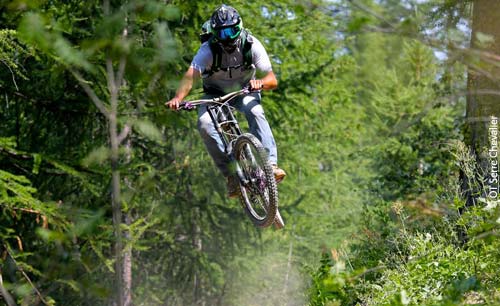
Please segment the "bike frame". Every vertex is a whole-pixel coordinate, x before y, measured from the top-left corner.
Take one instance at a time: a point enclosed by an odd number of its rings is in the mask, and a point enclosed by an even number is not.
[[[232,145],[238,136],[242,134],[241,130],[232,110],[232,107],[227,104],[229,103],[225,103],[221,105],[216,104],[208,105],[207,110],[221,139],[223,143],[225,148],[226,154],[231,155],[232,151]]]
[[[182,102],[180,105],[180,109],[191,110],[200,105],[207,104],[207,110],[214,125],[224,146],[224,149],[226,154],[230,160],[234,160],[233,149],[233,145],[236,140],[242,133],[241,129],[234,115],[233,111],[234,107],[229,104],[235,98],[242,95],[249,94],[250,90],[247,88],[230,93],[221,97],[210,99],[203,99],[186,102]],[[244,175],[238,163],[235,163],[236,169],[236,173],[242,183],[246,185],[249,183],[247,179]]]

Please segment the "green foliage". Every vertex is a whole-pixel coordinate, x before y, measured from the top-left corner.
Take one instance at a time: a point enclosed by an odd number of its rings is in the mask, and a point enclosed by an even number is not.
[[[431,1],[423,6],[410,8],[415,12],[414,18],[400,5],[391,6],[391,2],[352,1],[353,15],[351,32],[379,26],[387,32],[403,34],[397,37],[378,32],[354,33],[348,44],[357,65],[356,77],[362,86],[358,89],[357,101],[368,115],[366,119],[372,128],[366,135],[370,135],[369,162],[374,179],[370,181],[370,196],[362,216],[361,227],[348,244],[347,252],[338,253],[334,247],[331,255],[324,255],[319,267],[311,272],[312,282],[310,297],[310,305],[456,305],[475,304],[496,305],[498,301],[498,279],[495,272],[498,264],[497,239],[495,232],[498,228],[498,207],[485,199],[482,204],[466,208],[459,182],[459,171],[464,175],[475,195],[484,195],[482,183],[475,177],[479,168],[461,145],[458,150],[455,144],[461,137],[459,120],[465,100],[452,98],[465,88],[464,67],[449,59],[437,61],[431,50],[421,42],[434,46],[438,45],[421,38],[427,34],[414,32],[414,22],[433,23],[440,17],[453,26],[460,22],[458,11],[464,10],[464,6],[447,3],[439,5]],[[426,11],[447,11],[445,16],[425,15]],[[340,272],[336,266],[349,267]],[[464,234],[471,240],[464,243]],[[381,11],[393,11],[383,15]],[[456,37],[455,42],[464,40]]]
[[[65,214],[60,211],[58,205],[52,202],[45,202],[38,199],[38,192],[33,186],[31,181],[25,176],[0,170],[0,219],[2,226],[0,230],[0,251],[3,255],[0,259],[0,266],[4,268],[2,276],[7,292],[12,289],[15,293],[18,302],[25,304],[31,303],[38,298],[35,294],[30,277],[45,277],[41,269],[32,263],[44,257],[45,252],[51,253],[56,245],[52,243],[46,245],[40,249],[40,241],[37,236],[38,229],[49,227],[57,232],[68,229],[70,225]],[[12,138],[0,137],[0,163],[5,165],[5,159],[20,154],[15,149],[15,144]],[[55,301],[51,297],[46,297],[46,305],[53,305]],[[39,167],[40,160],[39,155],[35,155],[35,167]],[[40,251],[35,254],[35,250]]]
[[[471,290],[479,285],[474,276],[478,271],[474,269],[474,261],[477,261],[476,255],[473,251],[462,250],[449,244],[449,241],[438,241],[434,241],[431,234],[417,234],[404,240],[404,249],[410,251],[407,255],[407,262],[399,262],[397,269],[385,271],[379,280],[381,287],[376,287],[369,293],[369,297],[363,298],[370,305],[383,305],[387,301],[396,300],[398,295],[406,295],[402,300],[403,305],[413,305],[434,304],[443,299],[444,292],[447,287],[455,286],[454,282],[458,283],[467,280],[474,282],[466,289]],[[464,293],[460,291],[458,295]]]
[[[471,210],[452,223],[444,220],[436,219],[431,232],[422,232],[419,221],[409,221],[411,216],[420,213],[412,210],[410,216],[403,207],[393,206],[391,210],[387,210],[385,214],[368,214],[374,225],[368,226],[358,243],[351,245],[351,258],[330,259],[326,254],[320,268],[312,274],[314,282],[313,291],[311,295],[311,305],[326,305],[326,301],[336,301],[342,305],[354,305],[358,303],[370,305],[460,305],[472,302],[490,305],[498,304],[498,297],[495,289],[499,282],[496,272],[498,268],[498,239],[486,240],[478,235],[465,245],[459,243],[455,230],[457,226],[474,214],[476,227],[490,220],[490,216],[484,218],[484,209]],[[342,273],[338,272],[334,267],[342,264],[347,260],[353,267]]]
[[[18,33],[14,30],[8,29],[0,29],[0,72],[4,75],[10,74],[10,78],[0,78],[0,88],[2,88],[10,86],[17,87],[16,79],[17,77],[26,81],[27,77],[21,68],[19,62],[22,56],[24,56],[30,53],[25,46],[21,45],[17,40]],[[1,70],[7,70],[6,74]]]

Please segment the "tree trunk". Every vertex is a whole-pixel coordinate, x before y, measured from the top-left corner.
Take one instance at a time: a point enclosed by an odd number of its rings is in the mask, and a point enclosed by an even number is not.
[[[108,131],[110,143],[110,161],[112,174],[111,187],[111,199],[113,226],[115,241],[114,247],[115,267],[115,295],[113,305],[122,306],[127,306],[132,305],[131,291],[132,287],[132,254],[131,247],[124,251],[123,242],[123,233],[120,225],[123,223],[121,199],[121,182],[119,165],[120,161],[120,144],[127,136],[130,131],[130,127],[126,125],[119,134],[118,119],[118,112],[119,94],[120,88],[124,81],[124,77],[126,62],[125,55],[120,58],[117,71],[113,66],[113,60],[108,53],[106,61],[106,74],[110,98],[109,109],[101,100],[77,70],[70,70],[86,93],[103,115],[107,118],[109,127]],[[103,8],[105,15],[109,15],[110,5],[109,0],[103,0]],[[122,38],[126,39],[128,32],[126,27],[122,34]],[[129,232],[125,231],[126,238],[128,238]],[[129,219],[124,222],[132,222]]]
[[[125,306],[132,306],[132,259],[133,257],[131,239],[132,239],[131,234],[129,229],[134,219],[132,216],[133,212],[130,209],[124,213],[124,222],[128,229],[123,231],[123,234],[126,245],[123,251],[123,276],[124,288],[123,292],[124,296],[123,298]],[[132,158],[131,154],[132,148],[131,134],[125,143],[126,159],[126,163],[130,165]],[[124,178],[125,185],[132,189],[131,182],[126,175]],[[127,129],[127,126],[124,128]]]
[[[469,69],[468,82],[467,118],[470,128],[469,142],[479,152],[489,145],[489,137],[488,129],[491,124],[491,116],[500,117],[500,20],[499,16],[500,8],[500,1],[494,0],[476,0],[473,4],[473,12],[472,29],[471,48],[478,52],[472,62],[471,69]]]
[[[123,281],[124,285],[123,296],[124,305],[129,306],[133,305],[132,302],[132,245],[128,244],[127,245],[124,250],[123,255]],[[131,212],[127,212],[125,215],[125,223],[127,227],[131,225],[132,221]],[[130,231],[128,230],[123,233],[126,241],[131,241]]]
[[[466,142],[475,154],[478,165],[478,176],[483,178],[484,186],[469,186],[465,183],[468,178],[463,178],[463,187],[468,195],[468,206],[475,202],[474,198],[480,195],[494,201],[498,200],[498,150],[498,118],[500,118],[500,19],[498,14],[500,10],[500,0],[474,0],[473,5],[471,48],[469,61],[468,90],[466,115],[467,127],[465,138]]]
[[[198,255],[196,256],[201,256],[202,251],[202,247],[201,230],[199,223],[200,223],[200,207],[194,207],[192,211],[192,245],[194,249]],[[195,305],[201,306],[205,306],[205,300],[202,293],[203,288],[201,275],[200,277],[199,273],[199,269],[195,267],[193,278],[193,296]]]
[[[123,249],[121,223],[122,223],[121,196],[120,172],[119,171],[119,147],[117,127],[117,98],[116,89],[111,90],[111,109],[109,123],[109,134],[111,145],[111,157],[112,179],[112,208],[113,224],[115,240],[114,253],[115,251],[115,270],[116,290],[117,298],[116,302],[120,306],[124,305],[124,295],[123,272]]]
[[[127,219],[123,221],[121,199],[121,185],[119,167],[120,142],[126,137],[129,131],[127,125],[121,134],[118,130],[118,110],[119,94],[120,88],[124,81],[124,75],[126,63],[125,55],[121,57],[116,71],[114,70],[112,58],[108,56],[106,63],[106,67],[108,83],[108,89],[110,94],[109,133],[111,145],[112,188],[112,201],[113,223],[115,238],[115,265],[116,295],[116,302],[120,306],[132,306],[132,250],[130,244],[124,249],[123,240],[123,236],[130,239],[130,234],[128,230],[122,232],[121,226],[122,222],[130,226],[131,220],[128,212],[125,217]],[[106,15],[110,13],[110,5],[109,0],[103,1],[103,8]],[[128,29],[126,26],[121,33],[124,40],[128,35]],[[125,25],[129,21],[126,16]]]

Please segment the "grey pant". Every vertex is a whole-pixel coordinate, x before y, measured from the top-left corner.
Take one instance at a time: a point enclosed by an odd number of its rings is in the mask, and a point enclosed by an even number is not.
[[[236,98],[230,104],[244,114],[248,122],[251,133],[259,139],[269,154],[269,160],[271,164],[277,164],[277,150],[275,141],[272,132],[265,116],[263,108],[260,103],[261,98],[259,93],[253,93]],[[205,105],[199,106],[198,117],[198,129],[208,151],[215,163],[225,177],[230,175],[229,165],[230,161],[224,152],[224,146],[216,130]],[[212,98],[215,96],[206,95],[203,99]]]

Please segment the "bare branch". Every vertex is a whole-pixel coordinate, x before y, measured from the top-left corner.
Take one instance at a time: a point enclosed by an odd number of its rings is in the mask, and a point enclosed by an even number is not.
[[[6,302],[8,306],[15,306],[16,304],[14,300],[7,290],[5,288],[3,285],[3,282],[1,270],[0,268],[0,294]]]
[[[12,260],[13,261],[17,268],[33,289],[42,303],[46,305],[49,305],[49,303],[45,300],[40,292],[36,287],[28,276],[22,268],[22,267],[18,265],[17,261],[15,259],[11,254],[8,247],[4,243],[4,247],[8,255]]]
[[[126,124],[121,132],[118,136],[118,138],[117,140],[119,144],[123,142],[126,138],[130,132],[131,130],[131,128],[129,124]]]
[[[9,70],[11,74],[12,78],[12,80],[17,91],[19,91],[19,89],[15,80],[15,76],[14,73],[11,68],[5,61],[0,59],[0,60]]]
[[[370,273],[385,269],[388,267],[384,265],[381,265],[371,268],[368,269],[359,274],[353,276],[352,280],[356,280],[361,278]]]
[[[478,235],[473,237],[474,240],[479,240],[485,238],[489,236],[500,236],[500,234],[498,230],[493,229],[493,230],[485,232],[482,233]]]
[[[77,71],[71,70],[70,70],[73,75],[78,81],[80,85],[84,90],[96,106],[105,117],[109,119],[110,114],[108,110],[104,104],[97,96],[94,91]]]
[[[108,89],[111,95],[111,98],[113,101],[113,97],[116,96],[117,91],[117,87],[115,81],[115,73],[114,71],[111,56],[110,58],[109,54],[106,60],[107,80],[108,85]]]
[[[126,63],[126,59],[124,55],[120,58],[120,61],[117,75],[116,82],[116,86],[119,87],[122,85],[125,69]],[[124,40],[127,38],[128,34],[128,29],[126,25],[122,33],[122,40]],[[128,23],[128,18],[125,19],[126,23]]]
[[[10,207],[11,210],[13,215],[16,215],[16,211],[26,212],[28,213],[35,214],[36,216],[36,222],[39,223],[39,219],[41,216],[42,220],[42,227],[44,228],[48,228],[48,219],[46,215],[44,215],[39,211],[27,208],[15,207]]]
[[[362,4],[357,1],[353,0],[349,0],[350,3],[361,10],[375,17],[383,22],[392,28],[396,28],[395,27],[392,23],[387,20],[382,16],[378,14],[369,8]]]

